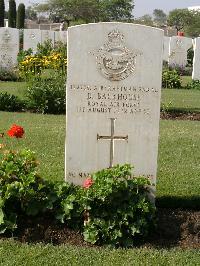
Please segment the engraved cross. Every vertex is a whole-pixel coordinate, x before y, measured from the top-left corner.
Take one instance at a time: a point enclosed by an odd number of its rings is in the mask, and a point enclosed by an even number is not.
[[[115,124],[116,118],[110,118],[111,122],[111,135],[109,136],[99,136],[101,135],[97,134],[97,140],[102,140],[100,139],[106,140],[110,140],[110,163],[109,167],[113,167],[114,155],[114,141],[117,140],[126,140],[128,143],[128,135],[126,136],[115,136]]]

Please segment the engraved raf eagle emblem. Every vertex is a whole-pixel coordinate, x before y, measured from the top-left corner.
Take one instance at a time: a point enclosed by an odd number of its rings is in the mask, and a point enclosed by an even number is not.
[[[92,54],[96,56],[96,60],[97,66],[101,74],[107,79],[111,81],[118,81],[126,79],[130,75],[135,72],[136,64],[136,57],[141,54],[140,52],[136,51],[132,51],[127,48],[124,43],[124,35],[117,30],[114,30],[108,34],[108,42],[101,47],[98,51]]]

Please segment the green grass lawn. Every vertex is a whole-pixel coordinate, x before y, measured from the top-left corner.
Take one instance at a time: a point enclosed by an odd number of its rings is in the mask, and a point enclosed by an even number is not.
[[[4,93],[6,92],[10,94],[12,94],[21,98],[21,99],[24,98],[24,94],[26,90],[27,86],[27,83],[25,82],[6,82],[0,81],[0,93]]]
[[[90,266],[137,266],[141,265],[158,266],[172,266],[179,265],[198,266],[200,259],[200,251],[196,250],[189,250],[173,249],[169,250],[159,249],[150,249],[146,248],[142,249],[137,248],[128,250],[124,250],[120,249],[116,250],[105,248],[98,249],[92,248],[84,248],[68,246],[63,246],[41,245],[42,244],[34,245],[26,245],[11,241],[0,241],[0,265],[5,266],[14,266],[18,265],[21,266],[25,265],[30,266],[35,265],[39,266],[41,265],[48,266],[60,265],[65,266],[69,265],[72,266],[76,265],[81,266],[81,265]]]
[[[161,106],[165,108],[166,109],[174,109],[181,110],[181,109],[189,112],[190,111],[194,111],[200,112],[200,92],[199,90],[195,90],[175,89],[163,89],[162,91]]]

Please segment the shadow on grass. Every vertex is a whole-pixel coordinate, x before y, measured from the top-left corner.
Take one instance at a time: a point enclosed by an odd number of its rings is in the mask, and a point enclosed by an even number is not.
[[[184,197],[168,196],[164,196],[162,197],[158,197],[156,200],[156,206],[160,208],[171,208],[169,209],[176,208],[186,209],[195,210],[200,210],[200,196]]]
[[[179,108],[171,107],[167,107],[169,108],[164,109],[166,108],[161,108],[161,111],[165,111],[169,113],[175,113],[176,115],[187,114],[196,114],[200,113],[200,108],[198,107],[193,108],[191,107]]]

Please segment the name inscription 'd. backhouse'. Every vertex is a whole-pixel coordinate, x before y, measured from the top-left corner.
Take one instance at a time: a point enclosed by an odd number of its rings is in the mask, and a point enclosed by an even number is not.
[[[111,167],[116,164],[130,163],[135,165],[135,174],[139,175],[143,174],[150,177],[154,182],[156,174],[157,144],[158,130],[159,122],[153,120],[159,120],[160,96],[160,83],[150,81],[147,86],[145,82],[137,82],[137,77],[144,60],[143,49],[131,48],[130,41],[127,45],[125,35],[127,30],[123,31],[124,24],[118,23],[110,23],[109,27],[113,24],[121,25],[120,29],[112,27],[111,31],[107,31],[107,39],[98,50],[90,49],[86,43],[80,53],[84,53],[85,64],[90,64],[83,66],[83,71],[79,71],[75,63],[69,61],[68,71],[67,98],[67,135],[66,158],[66,179],[71,180],[72,182],[80,184],[85,177],[94,172],[103,168]],[[70,40],[75,36],[69,34],[68,38],[69,42],[69,51],[68,58],[74,54],[76,49],[72,46],[74,42],[70,44]],[[150,152],[145,166],[143,161],[145,154]],[[77,28],[73,27],[68,31],[76,32]],[[160,40],[160,52],[161,55],[162,43]],[[70,59],[76,61],[79,57],[73,58]],[[88,26],[79,26],[85,29]],[[160,30],[158,36],[162,36]],[[145,84],[144,87],[138,84]],[[153,135],[153,140],[150,144],[150,142]],[[161,71],[157,75],[161,75]],[[140,29],[140,26],[135,27]],[[151,165],[155,162],[154,166]]]

